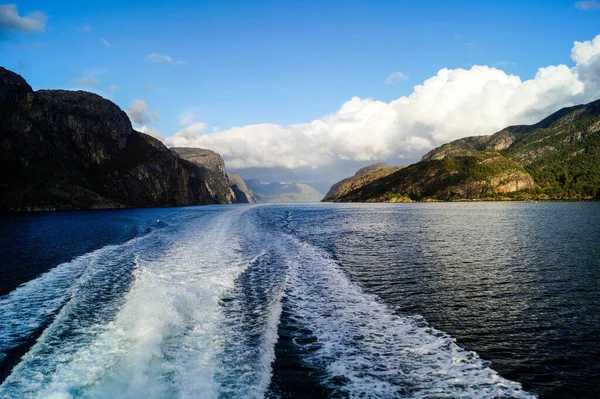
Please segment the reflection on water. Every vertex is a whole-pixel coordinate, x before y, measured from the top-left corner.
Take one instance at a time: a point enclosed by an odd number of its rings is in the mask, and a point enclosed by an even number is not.
[[[434,326],[450,333],[464,346],[479,353],[481,357],[492,361],[492,367],[507,377],[522,382],[525,388],[539,393],[544,397],[584,396],[592,398],[600,396],[600,338],[596,335],[600,328],[600,204],[549,203],[543,204],[508,203],[472,204],[437,204],[377,205],[358,209],[342,208],[343,221],[336,223],[335,254],[351,275],[368,289],[396,306],[403,312],[422,315]]]

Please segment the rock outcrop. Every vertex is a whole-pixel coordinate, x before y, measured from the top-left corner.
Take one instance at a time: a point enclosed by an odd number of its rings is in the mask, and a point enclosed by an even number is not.
[[[38,210],[117,208],[130,207],[178,206],[219,203],[219,199],[211,195],[200,169],[193,164],[178,157],[157,140],[133,129],[127,115],[115,104],[95,94],[81,91],[47,90],[33,91],[21,76],[0,67],[0,169],[4,171],[0,176],[0,212]]]
[[[391,167],[384,163],[377,163],[362,168],[357,171],[354,176],[341,180],[333,185],[325,196],[322,201],[327,202],[335,202],[344,197],[351,192],[355,191],[368,184],[383,177],[387,176],[397,171],[406,166],[406,165],[395,166]]]

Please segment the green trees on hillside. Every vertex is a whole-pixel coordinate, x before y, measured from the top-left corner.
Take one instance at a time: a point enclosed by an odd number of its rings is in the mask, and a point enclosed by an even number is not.
[[[524,136],[504,153],[509,157],[520,160],[525,164],[525,168],[532,176],[539,187],[539,191],[550,199],[600,199],[600,131],[596,126],[600,120],[600,115],[590,115],[574,120],[570,123],[544,129],[538,129]]]

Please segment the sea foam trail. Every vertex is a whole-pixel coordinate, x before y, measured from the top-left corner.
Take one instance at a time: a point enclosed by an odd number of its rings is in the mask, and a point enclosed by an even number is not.
[[[28,282],[23,284],[8,294],[0,298],[0,314],[4,320],[0,327],[0,362],[6,356],[7,352],[27,341],[33,333],[48,324],[65,303],[69,301],[79,288],[92,278],[97,273],[92,269],[99,268],[109,260],[114,263],[115,257],[122,257],[123,252],[134,245],[140,238],[136,238],[120,245],[110,245],[80,256],[68,262],[62,263],[49,271]]]
[[[278,339],[277,330],[282,309],[281,302],[287,270],[283,265],[278,249],[286,243],[278,233],[261,225],[260,217],[253,213],[244,232],[243,248],[245,252],[253,253],[260,247],[261,251],[252,264],[238,277],[235,288],[223,298],[224,320],[220,327],[223,331],[217,335],[225,337],[223,351],[219,357],[221,372],[217,373],[216,378],[220,385],[219,398],[264,398],[271,381],[273,362],[275,358],[275,345]]]
[[[153,250],[162,243],[149,242],[136,257],[131,287],[121,299],[115,316],[106,322],[82,328],[77,337],[93,337],[86,345],[78,345],[77,339],[70,339],[61,344],[53,339],[60,327],[68,324],[72,315],[68,306],[64,307],[51,325],[0,388],[0,397],[57,397],[123,398],[218,397],[220,385],[214,377],[219,369],[223,344],[229,340],[224,335],[221,298],[234,287],[235,279],[255,260],[246,256],[239,250],[238,224],[240,218],[249,208],[230,209],[190,222],[181,221],[176,239],[170,239],[161,251]],[[55,348],[52,356],[43,356],[49,345]],[[169,236],[167,229],[163,229],[156,239]],[[152,256],[144,256],[143,251],[153,251]],[[247,391],[257,390],[247,386],[242,388]],[[38,362],[41,355],[44,361]]]
[[[454,339],[443,332],[430,327],[423,318],[400,315],[372,295],[366,293],[348,278],[337,263],[323,250],[290,236],[296,247],[293,257],[289,257],[289,272],[286,285],[285,306],[291,314],[291,322],[297,326],[299,331],[311,331],[306,337],[297,337],[295,342],[306,366],[320,371],[320,383],[335,397],[361,397],[448,398],[464,397],[473,398],[534,398],[535,396],[523,391],[520,384],[503,378],[473,352],[467,351],[456,344]]]

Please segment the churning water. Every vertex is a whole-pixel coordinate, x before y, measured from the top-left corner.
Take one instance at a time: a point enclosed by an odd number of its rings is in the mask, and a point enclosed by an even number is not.
[[[63,213],[17,216],[2,219],[0,259],[0,398],[270,398],[302,397],[459,398],[597,397],[600,392],[600,242],[600,206],[596,204],[433,204],[229,206]]]

